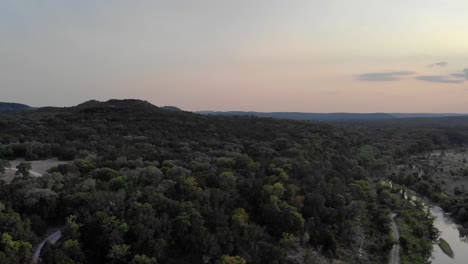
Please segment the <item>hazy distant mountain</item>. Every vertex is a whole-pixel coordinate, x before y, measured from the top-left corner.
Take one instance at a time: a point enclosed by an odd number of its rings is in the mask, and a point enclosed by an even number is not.
[[[385,119],[408,118],[435,117],[462,116],[467,114],[435,113],[424,113],[420,114],[406,113],[314,113],[292,112],[261,112],[239,111],[229,111],[225,112],[215,111],[200,111],[199,114],[212,115],[235,116],[250,116],[263,117],[287,119],[300,120],[327,121],[363,120]]]
[[[36,108],[31,107],[27,105],[23,104],[16,103],[0,102],[0,112],[11,111],[18,111],[31,110],[35,110]]]
[[[303,120],[315,120],[319,121],[338,120],[363,119],[383,119],[394,118],[392,115],[384,113],[319,113],[312,113],[290,112],[253,112],[233,111],[227,112],[205,111],[201,111],[200,114],[214,115],[233,116],[250,116],[265,117],[286,119]]]
[[[391,113],[391,115],[397,118],[423,118],[438,117],[442,117],[461,116],[468,116],[468,114],[450,113]]]

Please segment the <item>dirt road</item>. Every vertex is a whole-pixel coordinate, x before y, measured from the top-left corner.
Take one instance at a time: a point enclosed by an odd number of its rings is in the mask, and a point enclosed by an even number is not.
[[[29,170],[30,175],[34,176],[35,177],[42,177],[42,174],[39,173],[35,171]],[[15,168],[6,168],[6,170],[10,170],[16,173],[19,170]]]
[[[31,262],[32,264],[37,263],[39,262],[40,256],[41,251],[43,247],[47,241],[52,244],[54,244],[61,238],[62,234],[61,235],[61,230],[56,230],[45,238],[35,249],[32,256]]]
[[[391,223],[392,233],[393,239],[398,243],[394,244],[394,245],[391,251],[390,256],[389,264],[400,264],[400,246],[398,242],[399,242],[399,232],[398,227],[395,220],[396,214],[392,213],[394,214],[391,214]]]

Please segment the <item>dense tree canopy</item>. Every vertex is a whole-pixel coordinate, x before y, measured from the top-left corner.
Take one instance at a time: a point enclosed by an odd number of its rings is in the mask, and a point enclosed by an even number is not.
[[[3,115],[0,121],[0,159],[5,160],[22,157],[30,160],[57,157],[71,163],[54,167],[42,177],[17,177],[9,184],[0,184],[0,220],[10,224],[0,224],[0,258],[10,263],[27,263],[33,247],[49,226],[61,226],[63,236],[57,245],[47,244],[42,251],[42,263],[302,263],[309,255],[300,252],[314,252],[324,259],[340,259],[355,263],[360,256],[356,253],[364,235],[367,239],[364,249],[369,253],[359,259],[361,263],[380,263],[386,259],[384,252],[389,250],[389,205],[374,192],[374,179],[411,153],[465,142],[465,134],[453,133],[452,127],[437,129],[404,125],[398,129],[391,124],[327,124],[246,117],[220,117],[162,110],[146,104],[124,103],[117,106],[95,105],[61,109],[50,108],[28,113]],[[24,162],[18,169],[25,176],[31,168]],[[0,168],[8,166],[1,160]]]

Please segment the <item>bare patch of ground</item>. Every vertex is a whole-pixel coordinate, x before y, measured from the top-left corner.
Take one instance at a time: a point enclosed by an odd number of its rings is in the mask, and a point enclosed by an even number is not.
[[[16,166],[20,164],[22,162],[26,162],[31,163],[31,175],[37,177],[42,175],[46,173],[48,169],[55,166],[68,163],[67,161],[60,161],[56,158],[51,158],[53,159],[42,160],[30,161],[26,161],[23,159],[18,159],[11,161],[10,160],[11,167],[6,169],[6,170],[5,174],[0,174],[0,180],[4,180],[7,183],[9,183],[14,179],[16,171]]]
[[[2,180],[6,182],[7,184],[11,182],[14,178],[15,177],[15,173],[16,171],[11,170],[7,169],[5,172],[5,174],[1,174],[0,172],[0,180]]]
[[[65,164],[69,162],[65,161],[61,161],[56,158],[51,158],[53,159],[41,160],[31,161],[27,161],[26,162],[31,163],[32,169],[32,170],[37,172],[41,174],[45,174],[49,168],[62,164]],[[9,162],[11,164],[13,168],[20,164],[21,162],[25,162],[26,161],[24,159],[17,159]]]

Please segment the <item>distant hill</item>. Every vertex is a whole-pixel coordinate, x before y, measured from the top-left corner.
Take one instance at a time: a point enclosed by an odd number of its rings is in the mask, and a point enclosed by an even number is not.
[[[235,111],[227,112],[205,111],[201,111],[200,114],[212,115],[235,116],[249,116],[264,117],[285,119],[302,120],[329,121],[347,120],[360,119],[385,119],[394,118],[392,115],[384,113],[313,113],[291,112],[249,112]]]
[[[468,114],[450,113],[392,113],[390,114],[396,118],[423,118],[442,117],[449,117],[464,116],[468,116]]]
[[[24,104],[14,103],[4,102],[0,102],[0,112],[11,111],[18,111],[33,110],[37,109]]]
[[[91,100],[78,105],[72,108],[83,111],[91,111],[98,110],[105,111],[115,109],[127,109],[150,110],[158,110],[158,107],[146,101],[135,99],[128,99],[120,100],[116,99],[112,99],[107,101],[103,102],[95,100]]]
[[[377,120],[386,119],[409,118],[438,117],[459,116],[463,116],[467,114],[435,113],[314,113],[292,112],[262,112],[240,111],[229,111],[225,112],[213,111],[200,111],[196,113],[207,115],[237,116],[250,116],[285,119],[318,121],[335,121],[358,120]]]

